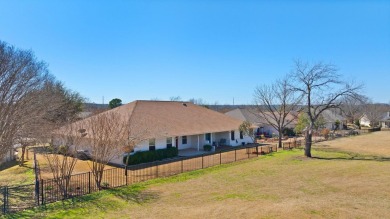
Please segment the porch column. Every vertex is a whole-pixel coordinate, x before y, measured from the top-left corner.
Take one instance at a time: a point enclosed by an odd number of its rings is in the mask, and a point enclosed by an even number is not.
[[[198,152],[200,149],[200,137],[199,136],[201,135],[196,136],[198,137],[198,144],[197,142]]]
[[[212,134],[214,133],[210,133],[210,145],[213,145],[213,139]]]

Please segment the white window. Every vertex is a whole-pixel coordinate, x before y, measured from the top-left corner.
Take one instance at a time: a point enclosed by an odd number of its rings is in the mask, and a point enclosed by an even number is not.
[[[166,139],[166,144],[167,148],[173,147],[172,146],[172,137],[170,137]]]
[[[149,149],[150,151],[155,150],[155,138],[151,139],[149,139]]]

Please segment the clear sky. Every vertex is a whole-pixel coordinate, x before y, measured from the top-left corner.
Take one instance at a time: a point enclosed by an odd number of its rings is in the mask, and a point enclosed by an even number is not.
[[[251,104],[253,97],[253,90],[258,85],[269,83],[291,71],[294,59],[313,62],[321,61],[337,65],[340,73],[347,79],[365,83],[364,93],[375,101],[388,103],[390,99],[390,1],[247,1],[243,0],[231,1],[214,0],[140,1],[111,0],[101,1],[84,0],[82,1],[0,0],[0,40],[5,41],[19,48],[33,50],[38,58],[48,63],[50,71],[68,87],[79,92],[92,102],[101,103],[104,95],[106,103],[113,98],[120,98],[125,103],[138,99],[168,99],[172,96],[179,96],[184,100],[191,98],[200,98],[210,103],[231,104],[234,97],[236,104]]]

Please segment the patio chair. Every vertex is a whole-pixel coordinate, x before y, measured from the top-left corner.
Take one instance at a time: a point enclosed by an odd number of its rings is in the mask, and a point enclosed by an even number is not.
[[[218,146],[226,145],[226,139],[222,138],[223,139],[220,139],[219,143],[218,141]]]

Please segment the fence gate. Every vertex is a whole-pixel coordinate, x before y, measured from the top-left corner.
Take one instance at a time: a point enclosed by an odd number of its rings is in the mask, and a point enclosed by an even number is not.
[[[30,208],[36,206],[35,192],[34,189],[35,185],[33,184],[29,184],[31,185],[27,185],[12,187],[5,187],[1,188],[1,195],[0,202],[1,206],[1,210],[2,214],[15,212]]]

